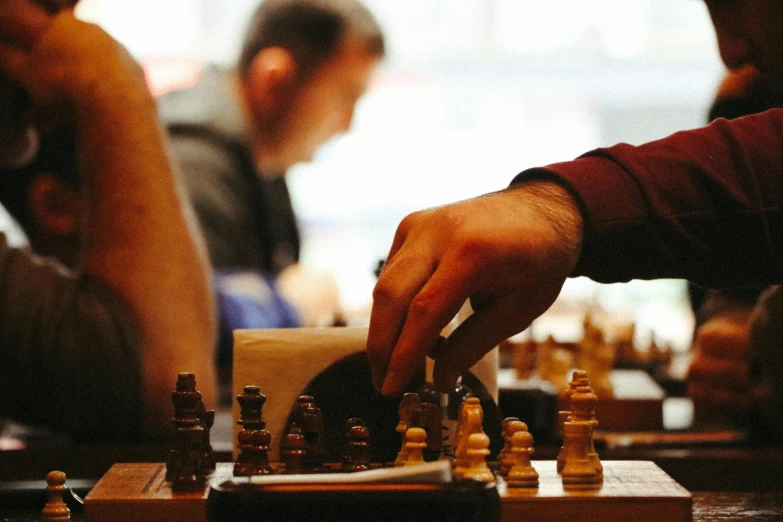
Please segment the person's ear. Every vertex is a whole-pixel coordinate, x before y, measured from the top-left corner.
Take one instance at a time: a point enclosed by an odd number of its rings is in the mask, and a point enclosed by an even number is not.
[[[31,184],[28,193],[28,201],[33,218],[39,228],[50,233],[61,235],[75,235],[78,231],[82,209],[82,202],[79,190],[60,180],[50,173],[40,174]]]
[[[280,47],[270,47],[262,50],[254,57],[249,66],[246,81],[246,91],[252,111],[260,116],[270,116],[284,110],[296,84],[297,67],[293,55],[287,50]]]

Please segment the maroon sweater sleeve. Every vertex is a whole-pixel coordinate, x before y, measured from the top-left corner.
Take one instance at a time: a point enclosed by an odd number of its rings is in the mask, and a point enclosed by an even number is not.
[[[572,275],[589,277],[600,282],[620,282],[632,279],[684,278],[705,286],[722,287],[745,283],[774,283],[783,281],[783,110],[771,111],[730,121],[721,119],[704,128],[676,133],[664,139],[636,147],[623,144],[590,152],[572,161],[524,171],[511,183],[542,178],[558,181],[571,191],[581,207],[585,222],[582,257]]]

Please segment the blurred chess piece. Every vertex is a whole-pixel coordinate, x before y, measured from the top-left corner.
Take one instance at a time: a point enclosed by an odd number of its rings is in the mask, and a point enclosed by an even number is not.
[[[511,438],[511,448],[510,453],[514,460],[513,464],[506,477],[507,483],[509,487],[530,487],[534,488],[539,486],[539,475],[531,463],[531,455],[534,451],[533,444],[533,437],[529,432],[520,430],[514,433]]]
[[[52,471],[46,475],[48,499],[47,503],[41,513],[41,522],[67,522],[71,521],[70,511],[63,499],[63,492],[67,489],[65,485],[66,477],[65,473],[58,471]]]
[[[306,451],[306,443],[300,427],[293,425],[289,433],[282,439],[280,452],[282,460],[285,465],[284,474],[297,474],[304,473],[304,458]]]
[[[402,398],[399,408],[399,421],[395,431],[401,435],[401,448],[394,462],[394,467],[399,467],[404,465],[408,456],[406,448],[406,433],[413,425],[412,423],[414,412],[420,405],[420,398],[418,394],[414,393],[405,393]]]
[[[497,457],[498,462],[502,462],[503,458],[508,452],[510,449],[510,445],[509,440],[507,436],[507,428],[509,423],[513,421],[522,421],[516,417],[505,417],[501,423],[501,433],[503,437],[504,443],[503,447],[498,454]]]
[[[455,463],[454,472],[455,476],[461,477],[469,466],[468,455],[468,440],[471,434],[484,433],[483,428],[483,410],[480,401],[477,397],[469,397],[463,402],[460,412],[459,420],[457,426],[457,433],[455,451]]]
[[[346,446],[341,467],[342,472],[353,472],[362,471],[370,469],[370,454],[369,431],[361,419],[354,418],[347,421],[346,426]]]
[[[495,478],[492,472],[487,465],[486,458],[489,454],[490,439],[484,432],[470,434],[467,439],[466,450],[466,467],[462,476],[463,478],[477,480],[489,483],[494,482]]]
[[[514,465],[517,459],[512,450],[513,445],[512,444],[513,436],[519,432],[528,432],[528,426],[524,422],[517,420],[508,422],[504,433],[505,444],[504,448],[505,452],[502,457],[498,458],[500,465],[500,473],[504,478],[507,477],[511,469]]]
[[[167,461],[166,480],[172,482],[172,491],[192,491],[203,487],[210,470],[212,457],[211,451],[207,454],[208,439],[209,435],[203,422],[199,415],[205,409],[200,392],[196,390],[196,383],[195,374],[188,372],[183,372],[178,375],[175,389],[171,394],[171,399],[174,406],[174,415],[173,422],[175,426],[174,442]]]
[[[586,370],[576,369],[572,374],[572,378],[567,389],[566,394],[567,403],[570,405],[572,397],[580,386],[590,386],[590,382],[588,378]],[[560,474],[565,466],[567,449],[564,442],[556,458],[558,475]],[[565,423],[571,415],[571,409],[558,411],[558,421],[562,432]]]
[[[423,451],[426,446],[426,441],[427,435],[425,430],[421,428],[414,427],[407,429],[405,436],[405,445],[407,456],[404,466],[411,466],[425,463],[423,456]]]
[[[508,342],[512,348],[512,364],[517,378],[522,380],[529,379],[534,375],[536,368],[536,362],[538,346],[531,336],[521,342]]]
[[[539,346],[538,353],[537,370],[540,378],[550,383],[555,389],[558,395],[563,395],[568,386],[568,375],[574,363],[574,357],[572,352],[559,344],[551,335]]]

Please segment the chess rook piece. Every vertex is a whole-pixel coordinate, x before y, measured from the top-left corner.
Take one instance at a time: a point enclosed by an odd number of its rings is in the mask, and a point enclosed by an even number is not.
[[[41,522],[67,522],[71,521],[70,513],[69,509],[63,500],[63,493],[66,489],[65,483],[66,479],[65,473],[58,471],[52,471],[46,475],[48,500],[44,508],[41,513]]]
[[[426,446],[426,441],[427,435],[424,429],[416,427],[412,427],[407,430],[405,436],[405,445],[408,456],[403,466],[409,466],[421,464],[425,463],[423,456],[423,451]]]
[[[573,371],[572,378],[566,391],[566,398],[569,404],[573,395],[579,386],[589,386],[588,376],[586,371],[578,369]],[[566,461],[566,449],[564,443],[559,452],[556,458],[557,474],[561,473]],[[558,422],[562,432],[563,426],[571,414],[571,410],[563,410],[558,412]],[[585,324],[585,331],[587,332],[591,325],[588,314]]]
[[[528,431],[516,431],[511,438],[511,446],[510,453],[514,460],[514,464],[508,472],[506,476],[506,480],[509,487],[538,487],[539,483],[539,475],[531,463],[531,455],[534,451],[533,446],[533,437]]]
[[[468,397],[463,403],[460,413],[460,417],[458,422],[455,452],[455,465],[454,472],[455,476],[461,477],[463,473],[469,465],[467,454],[469,436],[476,433],[483,433],[483,411],[480,401],[477,397]]]
[[[175,427],[174,436],[174,442],[167,461],[166,480],[172,482],[172,491],[193,491],[204,487],[210,466],[206,456],[204,442],[209,435],[205,435],[205,428],[199,416],[199,410],[203,408],[201,393],[196,390],[196,382],[194,374],[187,372],[179,373],[175,389],[171,394],[174,411],[173,423]]]
[[[412,393],[404,393],[398,409],[399,413],[399,421],[395,431],[401,435],[401,448],[394,462],[395,467],[403,466],[408,456],[406,448],[406,434],[407,430],[413,427],[412,422],[414,411],[419,408],[421,403],[419,395]]]
[[[504,436],[508,451],[500,462],[500,475],[506,478],[517,460],[516,457],[512,451],[512,437],[518,432],[528,432],[528,427],[523,421],[512,421],[507,424]]]
[[[365,425],[352,425],[347,434],[347,447],[344,456],[341,468],[342,472],[353,472],[362,471],[370,469],[370,455],[369,432]]]
[[[262,409],[266,399],[257,386],[245,386],[242,394],[237,396],[237,400],[240,406],[240,418],[238,422],[242,427],[238,435],[238,448],[239,452],[233,473],[237,476],[247,476],[271,474],[272,470],[268,461],[268,453],[272,435],[265,428],[266,422],[262,416]]]
[[[467,465],[462,478],[477,480],[489,483],[494,482],[495,478],[492,472],[487,465],[486,458],[490,452],[489,448],[490,440],[488,436],[484,432],[471,433],[467,439],[465,455]]]
[[[594,417],[595,405],[597,397],[589,386],[580,386],[571,398],[571,415],[564,425],[564,445],[566,449],[566,462],[561,474],[564,487],[583,485],[594,485],[601,484],[603,480],[603,470],[593,444],[593,429],[596,422]]]
[[[282,460],[285,465],[284,474],[297,474],[304,473],[304,457],[306,453],[306,443],[300,427],[293,425],[291,431],[285,436],[281,442],[281,452]]]

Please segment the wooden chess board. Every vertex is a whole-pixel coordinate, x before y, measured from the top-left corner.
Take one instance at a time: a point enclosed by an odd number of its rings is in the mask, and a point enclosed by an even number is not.
[[[507,522],[522,520],[595,522],[610,520],[686,522],[692,520],[692,495],[653,463],[648,461],[604,461],[604,484],[598,488],[571,490],[564,490],[554,461],[532,461],[540,476],[540,488],[508,488],[500,478],[497,485],[500,498],[500,521]],[[85,522],[207,522],[206,506],[209,488],[191,493],[172,492],[170,483],[165,482],[165,463],[120,463],[113,466],[85,498]],[[219,463],[209,482],[216,484],[232,478],[233,463]],[[401,500],[405,499],[406,489],[402,486],[399,490]]]

